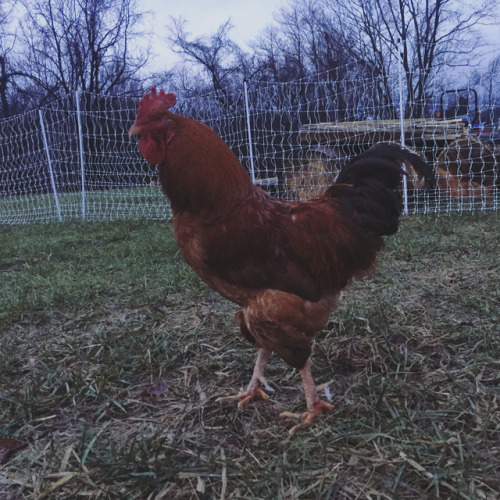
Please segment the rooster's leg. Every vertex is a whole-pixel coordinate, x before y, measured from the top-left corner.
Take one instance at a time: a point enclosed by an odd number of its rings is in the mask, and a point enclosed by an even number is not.
[[[300,371],[301,378],[303,383],[307,406],[307,411],[301,414],[286,412],[281,413],[281,416],[287,417],[300,418],[301,422],[290,429],[289,434],[291,436],[299,429],[309,426],[316,417],[325,411],[331,411],[332,407],[330,404],[326,403],[320,399],[311,373],[309,359]]]
[[[259,350],[252,377],[246,390],[234,396],[229,396],[218,398],[216,402],[231,400],[239,400],[238,407],[241,408],[245,406],[256,398],[268,399],[270,397],[261,389],[262,385],[265,385],[264,373],[267,362],[271,356],[272,352],[261,347]]]

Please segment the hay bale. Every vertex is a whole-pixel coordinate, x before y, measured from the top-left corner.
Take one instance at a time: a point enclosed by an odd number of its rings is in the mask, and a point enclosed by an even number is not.
[[[490,196],[493,188],[492,186],[486,186],[474,181],[472,181],[468,178],[463,178],[459,175],[454,175],[449,171],[439,166],[437,168],[437,184],[439,188],[447,193],[451,198],[471,198],[485,195]]]
[[[334,182],[339,172],[340,166],[340,156],[333,150],[329,148],[301,149],[296,156],[286,164],[283,180],[287,199],[292,200],[304,200],[312,198],[321,194]]]
[[[438,172],[445,173],[444,178],[449,178],[449,174],[455,177],[461,182],[470,183],[470,188],[475,188],[475,186],[493,186],[499,167],[498,162],[493,151],[489,146],[473,136],[469,136],[458,140],[452,145],[442,151],[437,160],[437,168]]]

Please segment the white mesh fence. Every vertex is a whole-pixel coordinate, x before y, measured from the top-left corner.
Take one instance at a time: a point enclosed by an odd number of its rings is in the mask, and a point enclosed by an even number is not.
[[[350,65],[317,77],[286,83],[250,82],[236,92],[183,99],[181,94],[173,111],[203,121],[216,130],[233,150],[257,184],[275,196],[291,200],[307,199],[320,193],[332,183],[345,160],[381,141],[398,142],[426,157],[433,166],[435,177],[425,180],[408,167],[406,212],[415,213],[473,210],[498,210],[500,150],[500,94],[486,101],[479,88],[443,89],[425,101],[405,105],[404,115],[416,118],[400,119],[400,94],[405,100],[406,90],[399,87],[398,76],[371,75],[363,66]],[[128,217],[162,219],[170,218],[168,203],[157,184],[156,167],[147,164],[138,151],[137,140],[128,138],[128,131],[135,118],[139,98],[119,98],[76,93],[35,111],[0,120],[0,223],[9,224],[82,218],[96,220]]]
[[[136,142],[129,139],[128,130],[135,117],[138,99],[128,100],[85,94],[77,94],[59,100],[42,109],[0,121],[0,223],[42,222],[79,217],[98,220],[127,217],[139,217],[162,218],[168,217],[168,204],[157,186],[152,184],[156,169],[145,162],[138,152]]]

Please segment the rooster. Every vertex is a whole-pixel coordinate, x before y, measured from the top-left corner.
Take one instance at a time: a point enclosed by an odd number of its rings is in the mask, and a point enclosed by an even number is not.
[[[308,425],[321,413],[332,409],[331,405],[321,400],[311,374],[310,357],[314,335],[323,329],[342,289],[354,278],[369,274],[375,266],[377,253],[384,248],[384,236],[397,232],[401,207],[400,184],[402,176],[401,163],[407,161],[423,169],[428,168],[419,156],[390,143],[383,143],[355,158],[343,168],[335,183],[318,197],[303,202],[289,202],[274,198],[253,184],[249,176],[232,151],[211,128],[190,118],[174,114],[168,109],[176,103],[176,96],[154,88],[140,100],[136,119],[129,135],[140,135],[139,150],[149,163],[158,165],[160,185],[171,204],[175,237],[183,258],[206,283],[224,297],[240,306],[236,316],[242,336],[257,349],[257,358],[252,377],[246,389],[229,399],[237,400],[240,408],[257,398],[269,399],[265,389],[264,369],[273,352],[299,371],[303,384],[307,408],[290,433]]]

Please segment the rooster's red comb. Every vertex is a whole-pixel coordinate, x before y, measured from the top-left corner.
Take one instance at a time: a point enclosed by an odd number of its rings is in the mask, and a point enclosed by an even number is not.
[[[139,104],[139,108],[149,108],[156,105],[160,104],[164,106],[168,109],[176,104],[176,98],[175,94],[171,93],[166,93],[162,88],[158,94],[155,87],[157,86],[152,86],[151,93],[144,93],[144,94]]]

